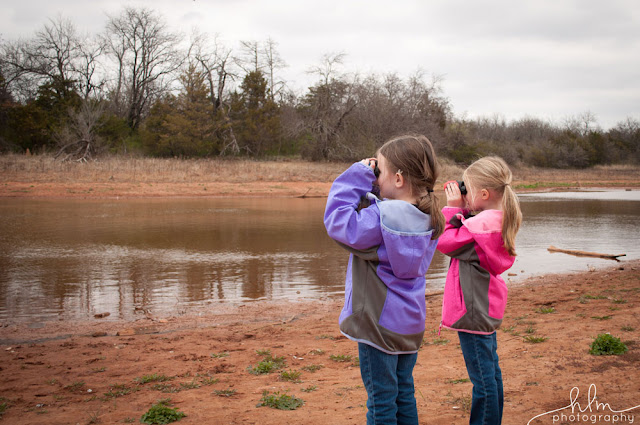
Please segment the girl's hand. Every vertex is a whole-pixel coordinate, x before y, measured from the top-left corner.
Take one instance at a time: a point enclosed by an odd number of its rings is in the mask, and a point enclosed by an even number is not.
[[[447,206],[451,207],[460,208],[464,208],[465,204],[465,201],[456,182],[453,182],[448,184],[445,188],[445,194],[447,198]]]
[[[362,160],[361,159],[360,163],[371,168],[373,170],[374,170],[377,162],[377,159],[375,158],[367,158]]]

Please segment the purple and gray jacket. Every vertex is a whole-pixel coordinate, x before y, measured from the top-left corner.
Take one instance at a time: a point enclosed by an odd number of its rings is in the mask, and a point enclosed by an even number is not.
[[[329,236],[350,252],[345,285],[345,303],[339,319],[341,332],[351,340],[367,344],[389,354],[404,354],[417,352],[421,344],[425,328],[426,305],[425,300],[425,277],[437,245],[437,240],[432,240],[431,217],[410,203],[399,200],[380,200],[370,192],[376,177],[370,168],[360,163],[355,163],[334,181],[330,191],[325,211],[324,222]],[[360,209],[359,204],[365,198],[372,202],[370,206]]]

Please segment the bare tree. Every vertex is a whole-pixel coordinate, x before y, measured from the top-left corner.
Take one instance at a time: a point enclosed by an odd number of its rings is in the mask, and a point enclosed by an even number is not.
[[[95,133],[96,128],[105,108],[103,103],[84,100],[78,110],[69,112],[69,123],[56,134],[56,138],[60,146],[59,150],[55,156],[56,159],[61,158],[62,161],[73,160],[85,162],[93,158],[99,151],[102,147]]]
[[[241,41],[241,50],[243,57],[235,59],[237,63],[247,74],[250,72],[258,72],[262,70],[263,66],[260,57],[260,47],[257,41],[251,40],[253,41]]]
[[[181,66],[182,58],[178,49],[179,35],[169,31],[163,19],[152,10],[127,7],[119,16],[110,16],[107,25],[108,53],[114,58],[119,69],[114,95],[117,104],[124,103],[127,122],[132,129],[138,128],[144,115],[155,99],[167,91],[176,70]]]
[[[78,88],[84,100],[88,100],[92,95],[98,96],[106,84],[105,74],[99,75],[100,65],[99,59],[103,54],[106,47],[103,39],[97,38],[93,39],[89,36],[85,36],[80,43],[78,49],[78,58],[74,66],[74,70],[77,75]]]
[[[78,59],[81,55],[80,44],[75,27],[70,20],[60,16],[54,20],[50,20],[41,30],[37,31],[34,38],[30,40],[20,40],[3,44],[1,56],[2,66],[8,86],[17,86],[15,92],[24,100],[34,97],[39,87],[46,82],[52,83],[58,91],[75,83],[77,79],[76,67]]]
[[[287,66],[286,62],[281,57],[277,49],[277,43],[269,37],[264,44],[263,50],[266,64],[270,95],[271,100],[275,101],[275,95],[279,94],[281,100],[284,95],[282,91],[285,86],[285,82],[281,80],[278,80],[275,74],[278,69],[281,69]]]
[[[239,153],[240,149],[229,116],[230,105],[224,101],[225,91],[227,83],[236,79],[237,75],[232,68],[236,60],[232,55],[232,50],[224,46],[216,35],[211,43],[208,35],[194,32],[189,50],[188,61],[194,60],[200,67],[208,83],[212,105],[212,120],[216,120],[219,113],[222,120],[222,128],[217,129],[221,134],[224,145],[220,152],[223,156],[228,150],[233,154]]]

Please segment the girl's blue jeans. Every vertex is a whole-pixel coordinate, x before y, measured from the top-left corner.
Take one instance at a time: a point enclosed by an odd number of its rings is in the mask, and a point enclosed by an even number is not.
[[[394,355],[388,354],[366,344],[359,343],[359,360],[362,379],[368,395],[367,406],[367,425],[379,424],[390,425],[396,424],[417,425],[418,421],[417,409],[414,391],[413,371],[417,358],[417,353]]]
[[[499,365],[499,359],[497,353],[497,341],[496,332],[490,335],[482,335],[463,332],[458,332],[461,347],[469,377],[473,384],[470,420],[470,425],[501,425],[504,399],[502,374]]]

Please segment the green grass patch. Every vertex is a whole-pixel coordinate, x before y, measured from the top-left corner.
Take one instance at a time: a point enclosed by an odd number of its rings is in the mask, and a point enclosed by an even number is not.
[[[312,385],[302,389],[300,390],[307,393],[309,393],[317,390],[317,386],[313,385]]]
[[[163,374],[153,374],[149,375],[144,375],[140,377],[134,379],[134,381],[140,384],[145,384],[151,382],[164,382],[169,381],[174,379],[173,377],[169,377]]]
[[[233,396],[238,392],[234,389],[225,389],[223,390],[215,390],[213,393],[218,396],[223,397],[231,397]]]
[[[463,378],[459,379],[449,380],[448,383],[453,384],[467,383],[470,382],[470,379],[466,378]]]
[[[556,312],[555,308],[551,306],[543,306],[538,309],[537,312],[541,314],[551,314]]]
[[[171,408],[169,405],[170,399],[165,400],[161,400],[155,404],[141,417],[140,422],[148,424],[168,424],[180,420],[187,415],[176,408]]]
[[[4,397],[0,397],[0,418],[2,418],[2,417],[7,410],[9,406]]]
[[[124,396],[134,392],[138,391],[139,387],[129,387],[125,384],[115,384],[111,386],[109,391],[103,394],[108,398],[116,398]]]
[[[624,326],[620,328],[622,329],[620,330],[627,332],[632,332],[636,329],[630,326]]]
[[[258,350],[257,354],[264,356],[263,360],[258,363],[255,367],[250,365],[248,368],[248,370],[251,374],[258,375],[271,373],[278,370],[282,369],[287,366],[284,357],[273,357],[270,350]]]
[[[258,407],[264,406],[280,410],[295,410],[304,405],[304,400],[298,398],[287,394],[281,394],[278,392],[271,394],[265,390],[262,397],[261,402]]]
[[[324,367],[324,365],[310,364],[312,365],[303,366],[301,369],[312,373],[316,372]]]
[[[299,383],[302,381],[300,380],[301,372],[299,371],[290,370],[288,371],[282,371],[280,376],[283,381],[287,381],[295,383]]]
[[[228,357],[230,354],[227,352],[223,352],[219,353],[211,353],[211,357],[214,358],[221,358]]]
[[[77,381],[64,387],[65,390],[76,393],[77,392],[83,391],[85,384],[85,382],[79,381]]]
[[[623,354],[628,351],[627,347],[620,339],[613,336],[609,334],[599,334],[595,339],[590,348],[589,353],[593,355],[619,355]]]
[[[613,317],[609,315],[607,316],[591,316],[592,319],[601,320],[601,321],[605,320],[609,320]]]
[[[611,301],[615,304],[626,304],[627,302],[627,300],[623,299],[614,299]]]
[[[546,337],[538,337],[530,335],[528,335],[523,338],[523,339],[525,342],[532,343],[532,344],[545,342],[548,338]]]
[[[329,359],[335,362],[343,362],[341,363],[351,362],[352,360],[352,355],[330,355]]]

